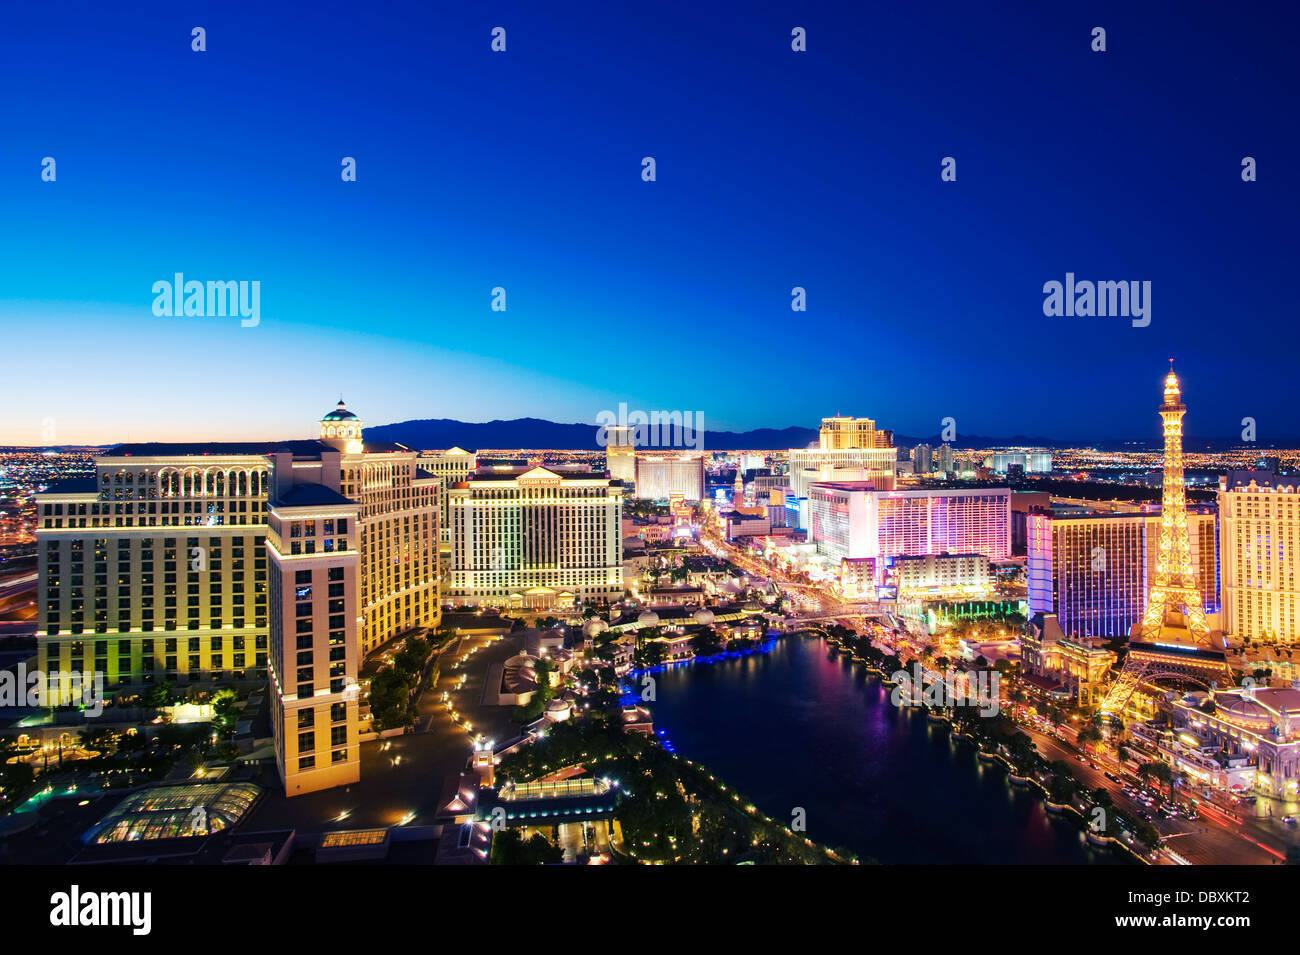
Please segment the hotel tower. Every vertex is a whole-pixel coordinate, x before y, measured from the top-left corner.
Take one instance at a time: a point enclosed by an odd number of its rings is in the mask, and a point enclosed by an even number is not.
[[[625,486],[617,480],[603,475],[540,467],[480,469],[450,489],[449,511],[453,529],[449,592],[454,600],[468,604],[538,610],[565,609],[587,602],[614,601],[624,596],[621,523]]]
[[[341,402],[320,420],[318,439],[275,442],[118,445],[96,459],[94,478],[57,484],[38,496],[38,658],[55,700],[69,700],[71,673],[102,673],[106,692],[139,691],[164,682],[178,689],[269,683],[278,766],[289,795],[341,785],[359,779],[357,674],[362,656],[392,637],[439,622],[437,477],[417,467],[417,453],[401,445],[364,442],[362,421]]]

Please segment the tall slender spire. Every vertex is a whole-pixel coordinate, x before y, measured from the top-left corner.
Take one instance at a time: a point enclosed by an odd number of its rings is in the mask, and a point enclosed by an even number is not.
[[[1171,357],[1169,371],[1164,380],[1163,399],[1159,412],[1163,422],[1164,444],[1164,465],[1161,521],[1156,571],[1151,584],[1148,600],[1140,625],[1143,642],[1173,642],[1204,646],[1208,644],[1208,628],[1198,583],[1193,573],[1188,533],[1182,444],[1182,419],[1187,410],[1181,399],[1180,381],[1174,371]]]

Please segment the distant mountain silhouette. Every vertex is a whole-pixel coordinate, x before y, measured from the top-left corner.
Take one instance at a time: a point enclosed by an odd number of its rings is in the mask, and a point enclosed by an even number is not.
[[[532,417],[475,423],[449,419],[418,419],[365,428],[367,439],[397,442],[413,448],[433,450],[460,447],[470,451],[522,449],[599,450],[597,425],[581,423],[559,423]],[[705,450],[782,450],[807,447],[818,440],[818,429],[796,426],[777,429],[763,428],[740,432],[704,430],[701,444]],[[1001,437],[959,434],[951,444],[958,449],[980,449],[1002,447],[1034,447],[1047,448],[1092,447],[1108,450],[1160,450],[1163,440],[1157,435],[1145,440],[1119,439],[1100,441],[1065,440],[1019,435]],[[1239,440],[1187,436],[1183,446],[1189,450],[1219,450],[1243,446]],[[922,437],[894,434],[895,447],[907,449],[923,443],[936,447],[943,443],[938,433]],[[1281,444],[1277,447],[1296,447],[1296,444]]]
[[[450,419],[418,419],[365,428],[365,436],[373,440],[398,442],[419,450],[439,450],[458,446],[470,451],[524,449],[598,450],[596,424],[563,424],[535,418],[523,418],[472,423]],[[1164,445],[1159,433],[1143,439],[1067,440],[1017,435],[997,437],[959,433],[950,444],[958,450],[1015,447],[1048,448],[1093,448],[1109,451],[1160,451]],[[705,450],[784,450],[807,447],[818,440],[817,428],[790,427],[778,429],[764,428],[741,432],[705,430],[702,443]],[[1247,447],[1239,438],[1184,436],[1183,445],[1188,452],[1219,451]],[[894,446],[907,451],[922,442],[936,448],[943,443],[939,434],[919,437],[894,433]],[[1275,449],[1300,449],[1300,437],[1249,445],[1263,455]],[[59,452],[97,452],[112,446],[35,446],[39,448]],[[0,446],[0,451],[32,451],[34,446]]]
[[[533,417],[477,423],[464,422],[452,419],[419,419],[365,428],[366,439],[397,442],[418,449],[442,449],[457,447],[475,451],[482,449],[541,449],[600,450],[596,424],[558,423]],[[766,428],[743,432],[703,431],[701,443],[705,450],[772,450],[806,446],[818,437],[817,429],[791,427],[782,429]]]

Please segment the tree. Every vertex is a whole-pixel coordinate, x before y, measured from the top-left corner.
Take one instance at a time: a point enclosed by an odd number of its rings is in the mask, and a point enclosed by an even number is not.
[[[1060,804],[1068,803],[1075,793],[1076,787],[1075,780],[1067,773],[1056,773],[1050,778],[1048,788],[1048,796],[1053,803]]]
[[[1035,745],[1032,740],[1026,733],[1017,731],[1008,741],[1007,746],[1010,758],[1019,770],[1023,771],[1027,769],[1037,754]]]
[[[165,681],[150,687],[144,697],[145,705],[150,708],[159,709],[170,705],[174,699],[171,684]]]
[[[1078,732],[1077,737],[1078,744],[1085,749],[1102,741],[1102,734],[1096,726],[1090,724],[1085,726]]]
[[[690,643],[693,653],[697,656],[709,656],[717,653],[721,648],[721,641],[715,630],[710,627],[704,627],[690,638]]]
[[[527,842],[523,838],[521,830],[512,827],[498,832],[493,837],[491,851],[491,863],[495,865],[527,865],[554,864],[563,861],[563,850],[548,840],[540,833],[535,833]]]
[[[658,665],[665,659],[667,651],[665,645],[656,639],[645,643],[635,654],[639,666],[646,667]]]
[[[233,689],[223,688],[215,693],[212,700],[213,712],[213,726],[220,736],[233,732],[237,712],[236,705],[239,698]]]
[[[1145,780],[1154,779],[1158,782],[1167,783],[1170,799],[1172,799],[1173,779],[1173,774],[1169,765],[1163,762],[1151,761],[1142,764],[1138,769],[1138,776]]]

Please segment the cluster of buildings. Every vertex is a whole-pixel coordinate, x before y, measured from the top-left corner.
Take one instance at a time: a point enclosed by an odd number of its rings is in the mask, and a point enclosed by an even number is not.
[[[321,418],[316,439],[276,442],[120,445],[94,459],[94,476],[61,482],[36,496],[38,663],[56,703],[76,703],[74,674],[102,673],[108,692],[240,684],[267,685],[277,766],[290,795],[348,784],[359,779],[360,667],[364,656],[398,636],[440,624],[443,603],[540,612],[619,602],[626,592],[628,531],[644,545],[669,545],[699,501],[709,509],[704,452],[641,449],[613,428],[604,471],[532,461],[490,463],[459,447],[433,454],[364,439],[362,421],[341,402]],[[952,474],[952,448],[919,446],[901,463],[890,433],[866,418],[824,418],[816,447],[789,450],[786,470],[768,469],[765,456],[740,455],[729,503],[720,487],[712,517],[732,539],[747,539],[803,568],[816,567],[850,600],[894,598],[899,607],[988,598],[1001,567],[1022,552],[1030,623],[1021,645],[1025,668],[1045,689],[1090,705],[1099,704],[1117,658],[1112,643],[1135,632],[1161,571],[1161,545],[1169,530],[1160,506],[1027,496],[987,481],[976,487],[916,480],[917,475]],[[1275,684],[1296,676],[1272,647],[1295,645],[1300,604],[1300,487],[1259,469],[1224,476],[1216,505],[1177,506],[1186,529],[1189,578],[1220,648],[1246,648],[1245,665],[1264,666]],[[1207,715],[1184,714],[1188,725],[1267,757],[1282,775],[1271,784],[1284,790],[1293,761],[1281,747],[1300,739],[1286,687],[1262,686],[1257,697]],[[992,472],[1051,470],[1050,456],[1008,451],[984,462]],[[628,522],[623,513],[628,499],[667,500],[671,511],[663,520]]]
[[[637,500],[669,500],[674,498],[690,502],[701,502],[705,493],[705,455],[703,451],[681,450],[660,450],[636,447],[634,429],[626,426],[610,426],[605,431],[606,468],[611,479],[621,482]]]
[[[398,635],[439,625],[442,598],[460,603],[541,608],[622,597],[622,484],[600,474],[523,466],[478,469],[474,456],[458,448],[427,458],[401,445],[364,441],[362,421],[342,403],[321,418],[318,439],[280,442],[120,445],[94,460],[94,477],[58,483],[38,496],[38,661],[54,702],[74,704],[72,673],[99,672],[109,693],[161,685],[210,687],[232,683],[269,684],[277,765],[290,795],[351,783],[359,779],[359,666],[361,657]]]
[[[1028,509],[1025,517],[1030,607],[1034,614],[1021,641],[1022,661],[1031,682],[1044,692],[1113,714],[1134,714],[1139,718],[1131,727],[1132,745],[1208,786],[1294,799],[1300,780],[1300,684],[1293,673],[1270,673],[1272,658],[1260,659],[1259,646],[1296,643],[1295,529],[1294,486],[1270,471],[1230,472],[1221,478],[1216,506],[1188,506],[1181,445],[1183,406],[1179,381],[1172,371],[1166,376],[1160,414],[1164,422],[1165,448],[1162,503],[1159,507],[1062,501]],[[1128,641],[1124,665],[1111,677],[1117,658],[1110,645],[1121,638]]]
[[[1216,503],[1186,506],[1186,523],[1192,569],[1205,611],[1231,647],[1295,646],[1300,628],[1300,488],[1267,471],[1238,471],[1222,477]],[[1028,601],[1032,614],[1054,614],[1065,633],[1108,638],[1125,638],[1141,616],[1156,569],[1161,525],[1161,505],[1055,499],[1024,514],[1027,558]]]

